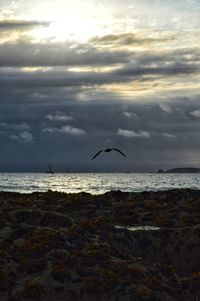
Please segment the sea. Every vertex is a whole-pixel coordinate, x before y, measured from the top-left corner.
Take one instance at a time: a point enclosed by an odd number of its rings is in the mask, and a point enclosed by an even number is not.
[[[57,173],[53,174],[41,173],[0,173],[0,191],[16,192],[25,193],[30,193],[38,191],[40,192],[44,192],[49,190],[70,193],[88,192],[95,195],[104,193],[110,191],[114,191],[118,190],[126,192],[156,191],[163,190],[169,190],[177,188],[183,188],[200,189],[200,174],[178,173],[180,174],[138,173]]]

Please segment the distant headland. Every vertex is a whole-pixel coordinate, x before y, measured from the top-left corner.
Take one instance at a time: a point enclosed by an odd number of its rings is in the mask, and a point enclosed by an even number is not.
[[[162,170],[164,169],[160,169],[159,168],[158,173],[200,173],[200,168],[189,167],[186,167],[182,168],[176,168],[170,169],[166,171]]]

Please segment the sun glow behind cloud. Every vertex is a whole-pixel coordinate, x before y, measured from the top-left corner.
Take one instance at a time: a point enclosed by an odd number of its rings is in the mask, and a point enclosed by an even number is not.
[[[31,14],[34,19],[36,15],[38,19],[43,20],[50,22],[49,28],[42,28],[36,29],[32,32],[35,38],[40,40],[45,39],[50,39],[59,41],[72,40],[85,41],[92,37],[92,36],[99,35],[106,33],[105,25],[108,25],[112,23],[112,18],[100,4],[95,5],[89,2],[83,2],[76,1],[72,3],[68,1],[60,1],[53,2],[43,2],[33,9]]]
[[[36,29],[32,32],[34,38],[38,40],[50,39],[54,41],[64,41],[68,40],[77,41],[84,41],[95,34],[98,33],[99,29],[97,25],[87,22],[89,21],[79,17],[68,16],[70,17],[64,18],[63,19],[59,18],[51,23],[48,28],[44,28]]]

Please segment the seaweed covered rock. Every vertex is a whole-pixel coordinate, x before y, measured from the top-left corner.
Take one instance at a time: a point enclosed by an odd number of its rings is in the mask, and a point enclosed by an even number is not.
[[[119,300],[127,301],[131,300],[144,301],[181,301],[196,300],[199,292],[200,266],[200,192],[186,189],[161,192],[124,193],[119,191],[96,196],[85,193],[75,194],[67,194],[49,191],[45,193],[35,193],[28,195],[13,193],[0,193],[0,301],[23,301],[36,300],[53,301],[76,300],[87,301],[99,300],[110,301]]]

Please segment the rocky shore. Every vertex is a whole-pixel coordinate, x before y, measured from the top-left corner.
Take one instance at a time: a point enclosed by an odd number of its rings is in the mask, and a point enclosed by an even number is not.
[[[45,193],[22,194],[0,192],[0,301],[40,300],[57,301],[71,300],[96,301],[118,300],[129,301],[196,301],[200,299],[200,191],[183,189],[170,191],[133,193],[109,192],[102,195],[94,196],[86,193],[74,194],[68,194],[49,191]]]

